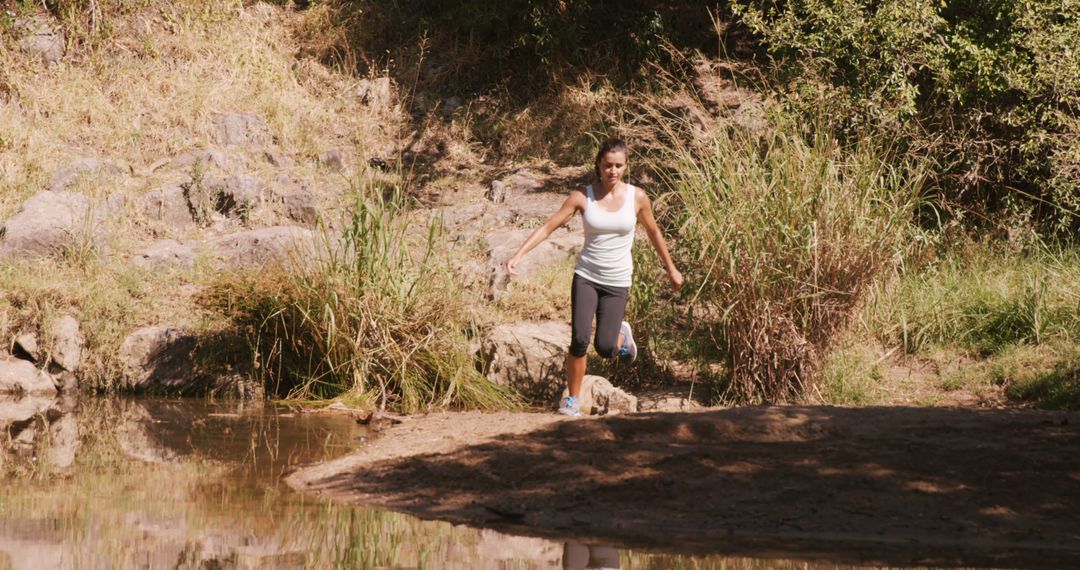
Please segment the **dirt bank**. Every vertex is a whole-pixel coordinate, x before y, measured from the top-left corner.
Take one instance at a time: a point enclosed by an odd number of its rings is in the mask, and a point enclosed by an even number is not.
[[[752,407],[689,413],[644,414],[598,419],[568,420],[549,414],[475,413],[437,414],[408,420],[352,455],[295,473],[287,480],[293,487],[335,499],[408,512],[417,516],[552,538],[575,537],[632,547],[689,553],[725,553],[742,556],[789,557],[859,563],[1080,568],[1080,413],[924,408]]]

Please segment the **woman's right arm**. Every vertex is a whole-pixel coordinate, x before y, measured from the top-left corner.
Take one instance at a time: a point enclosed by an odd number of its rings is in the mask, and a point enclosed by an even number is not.
[[[541,226],[532,232],[516,253],[506,262],[506,268],[511,275],[517,275],[516,266],[526,254],[549,237],[551,233],[563,225],[579,210],[584,210],[586,200],[584,195],[581,191],[575,190],[571,194],[554,214]]]

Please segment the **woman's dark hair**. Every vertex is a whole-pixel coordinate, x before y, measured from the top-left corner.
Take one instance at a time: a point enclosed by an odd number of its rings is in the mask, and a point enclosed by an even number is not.
[[[609,138],[601,145],[594,160],[594,172],[597,178],[600,178],[599,164],[602,158],[607,154],[611,152],[621,152],[625,155],[629,156],[629,151],[627,145],[622,139],[616,138]]]

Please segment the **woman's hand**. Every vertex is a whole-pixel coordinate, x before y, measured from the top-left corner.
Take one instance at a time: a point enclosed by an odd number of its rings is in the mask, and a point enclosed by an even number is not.
[[[520,257],[517,255],[513,255],[506,263],[506,269],[510,275],[517,275],[516,266],[520,261]]]
[[[672,268],[668,271],[667,276],[672,287],[676,292],[680,290],[684,283],[684,279],[681,273],[676,269]]]

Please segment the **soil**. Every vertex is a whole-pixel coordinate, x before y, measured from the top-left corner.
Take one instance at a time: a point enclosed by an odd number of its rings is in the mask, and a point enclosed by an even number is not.
[[[680,553],[795,558],[858,564],[1080,568],[1080,413],[949,408],[785,406],[718,409],[679,413],[647,413],[598,418],[565,418],[548,413],[443,413],[411,418],[390,428],[351,455],[292,474],[289,485],[326,497],[515,534],[598,542],[633,548]]]

